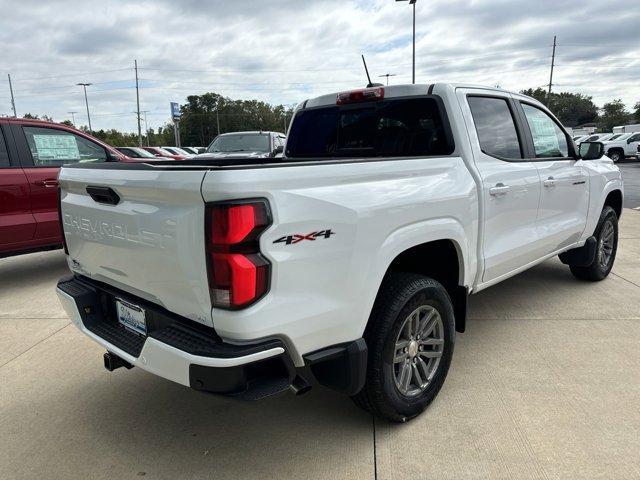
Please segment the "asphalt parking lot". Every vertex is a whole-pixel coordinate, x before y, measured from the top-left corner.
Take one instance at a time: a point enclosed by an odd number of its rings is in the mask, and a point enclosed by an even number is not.
[[[67,271],[62,252],[56,251],[0,260],[0,479],[46,478],[97,479],[150,478],[154,479],[247,478],[412,479],[416,478],[619,479],[640,477],[640,257],[640,211],[624,210],[618,256],[612,275],[604,283],[577,282],[566,268],[555,259],[472,297],[467,333],[458,336],[452,367],[442,392],[424,415],[405,425],[393,425],[374,420],[343,396],[318,388],[299,398],[288,394],[257,403],[242,403],[196,392],[138,370],[107,372],[102,368],[102,349],[71,326],[54,293],[55,281]]]
[[[628,208],[633,208],[637,209],[640,208],[640,162],[635,159],[630,159],[630,158],[618,164],[621,170],[623,176],[625,192],[624,206]]]

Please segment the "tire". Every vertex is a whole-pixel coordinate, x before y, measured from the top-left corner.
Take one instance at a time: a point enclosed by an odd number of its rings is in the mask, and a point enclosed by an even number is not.
[[[451,362],[455,339],[455,324],[453,306],[445,288],[435,280],[416,274],[398,273],[389,275],[383,284],[371,314],[365,336],[369,351],[366,381],[362,390],[352,398],[358,406],[392,422],[404,422],[422,413],[437,395],[444,382]],[[402,344],[407,346],[398,350],[397,346]],[[409,372],[412,376],[407,380]]]
[[[589,266],[585,267],[570,266],[570,270],[575,277],[582,280],[593,281],[598,281],[602,280],[608,276],[613,266],[616,256],[618,240],[618,218],[616,212],[609,206],[605,206],[602,212],[595,231],[594,235],[597,241],[597,248],[595,257],[593,261]],[[609,238],[611,238],[611,242],[607,243]]]
[[[608,156],[609,156],[614,163],[618,163],[619,161],[624,160],[625,157],[621,151],[617,150],[612,150],[614,151],[610,151]]]

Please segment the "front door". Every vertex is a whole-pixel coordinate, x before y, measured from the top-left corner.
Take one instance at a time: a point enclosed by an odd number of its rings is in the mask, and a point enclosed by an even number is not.
[[[541,198],[538,213],[537,226],[542,249],[540,256],[546,255],[575,244],[581,237],[587,221],[589,198],[589,179],[585,171],[582,160],[575,158],[568,136],[551,116],[541,108],[525,102],[519,102],[524,118],[532,149],[530,156],[535,158],[541,181]]]
[[[505,93],[462,88],[458,93],[471,143],[475,163],[481,175],[484,210],[483,234],[482,239],[484,268],[483,283],[494,281],[537,259],[533,252],[537,240],[536,221],[540,191],[538,170],[533,162],[525,161],[523,153],[522,134],[515,120],[514,106],[511,97]]]

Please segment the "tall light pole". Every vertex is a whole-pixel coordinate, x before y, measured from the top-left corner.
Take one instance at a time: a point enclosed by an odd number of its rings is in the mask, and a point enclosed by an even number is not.
[[[388,87],[389,83],[389,77],[396,76],[396,74],[389,73],[385,73],[387,74],[379,75],[379,77],[386,77],[386,84]]]
[[[72,122],[75,127],[75,113],[79,113],[76,111],[69,111],[68,113],[72,115]]]
[[[415,84],[415,17],[415,5],[417,0],[408,0],[409,4],[413,6],[413,42],[412,65],[412,83]],[[398,1],[408,1],[406,0],[395,0]]]
[[[90,133],[93,134],[92,129],[89,110],[87,92],[86,87],[92,85],[92,83],[79,83],[77,85],[79,86],[83,86],[84,90],[85,101],[88,120],[88,124]]]

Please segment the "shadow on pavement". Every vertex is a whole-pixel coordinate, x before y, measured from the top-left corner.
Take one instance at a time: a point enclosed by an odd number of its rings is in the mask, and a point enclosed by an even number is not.
[[[372,421],[370,415],[360,410],[346,397],[318,388],[301,397],[286,394],[259,402],[243,402],[196,392],[135,369],[129,372],[120,371],[110,374],[101,371],[88,375],[58,391],[58,398],[50,398],[46,401],[62,407],[60,414],[70,422],[60,431],[56,442],[65,445],[61,452],[68,457],[62,460],[78,474],[84,472],[87,478],[110,471],[114,478],[130,478],[144,475],[148,478],[299,478],[319,477],[348,478],[372,477],[373,461]]]
[[[43,252],[17,256],[0,259],[0,290],[7,287],[18,288],[25,286],[30,286],[36,283],[43,284],[56,284],[58,279],[69,272],[67,265],[65,256],[62,250]]]

